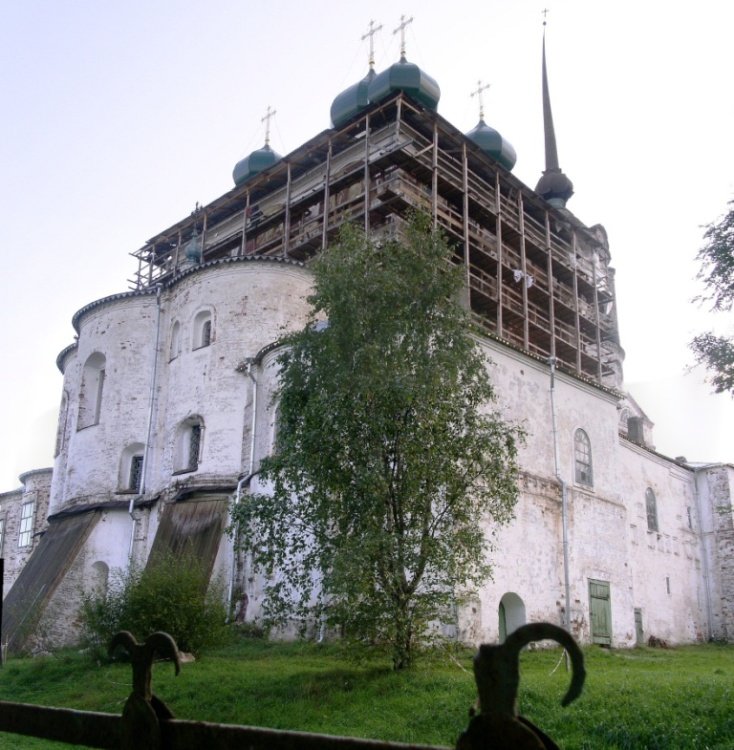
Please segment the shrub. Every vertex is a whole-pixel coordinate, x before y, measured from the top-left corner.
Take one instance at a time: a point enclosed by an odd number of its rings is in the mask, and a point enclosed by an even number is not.
[[[94,592],[83,597],[82,620],[88,645],[96,650],[105,649],[112,636],[120,630],[129,630],[138,641],[142,641],[153,632],[160,630],[167,632],[175,639],[180,650],[197,654],[223,641],[227,633],[223,586],[217,581],[209,584],[207,572],[198,561],[189,557],[170,556],[160,557],[143,569],[132,568],[127,571],[115,571],[108,592]]]

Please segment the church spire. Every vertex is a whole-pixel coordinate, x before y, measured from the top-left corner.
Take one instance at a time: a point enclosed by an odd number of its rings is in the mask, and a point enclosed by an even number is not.
[[[542,59],[542,83],[545,155],[545,170],[536,187],[536,191],[552,205],[558,208],[564,208],[566,203],[573,193],[573,185],[570,179],[560,169],[551,107],[547,73],[545,39],[545,31],[547,10],[544,9]]]

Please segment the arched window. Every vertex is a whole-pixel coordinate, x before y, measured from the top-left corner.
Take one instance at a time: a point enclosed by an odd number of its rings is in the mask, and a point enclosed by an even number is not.
[[[96,352],[89,356],[84,365],[79,400],[79,411],[77,423],[77,429],[79,430],[99,423],[105,378],[106,359],[101,353]]]
[[[179,321],[175,321],[172,326],[171,333],[170,343],[169,360],[172,360],[179,356],[181,349],[181,325]]]
[[[182,422],[177,429],[174,458],[174,473],[192,472],[198,469],[202,454],[204,426],[203,420],[198,416],[192,416]]]
[[[121,457],[118,484],[120,492],[129,492],[140,493],[143,488],[144,443],[133,443],[125,448]]]
[[[581,485],[591,487],[593,486],[593,476],[592,457],[590,441],[585,431],[579,428],[575,431],[574,442],[575,472],[575,483]]]
[[[194,319],[192,348],[197,349],[209,346],[213,340],[213,327],[211,310],[202,310],[196,314]]]
[[[659,531],[658,523],[656,499],[654,492],[649,486],[645,493],[646,509],[647,523],[648,531],[655,532]]]

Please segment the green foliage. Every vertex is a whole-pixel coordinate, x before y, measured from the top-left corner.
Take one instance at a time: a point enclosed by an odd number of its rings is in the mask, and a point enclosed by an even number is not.
[[[704,235],[705,244],[698,252],[697,259],[702,263],[697,278],[704,283],[705,292],[697,298],[699,301],[710,302],[714,311],[730,312],[734,304],[734,201],[729,201],[730,211],[718,221],[707,226]],[[728,392],[734,395],[734,338],[716,335],[710,331],[693,337],[690,345],[698,364],[703,365],[710,373],[710,381],[717,393]]]
[[[89,644],[97,650],[104,650],[114,634],[121,630],[128,630],[141,642],[153,632],[160,630],[167,632],[175,639],[181,651],[199,653],[223,641],[227,632],[225,624],[226,616],[222,586],[216,583],[209,585],[208,572],[195,560],[188,557],[167,556],[156,559],[155,563],[142,570],[133,568],[127,571],[118,571],[106,593],[98,592],[84,596],[82,608],[82,618]]]
[[[326,623],[354,642],[390,647],[395,668],[410,665],[415,648],[427,639],[429,623],[447,619],[459,591],[481,584],[490,573],[491,534],[496,526],[511,519],[517,491],[516,447],[523,431],[505,422],[493,408],[495,397],[487,372],[488,363],[471,332],[468,316],[458,303],[463,282],[460,268],[451,263],[451,250],[423,217],[414,217],[400,240],[369,237],[353,227],[346,228],[337,244],[314,260],[313,318],[305,329],[286,338],[280,363],[278,451],[261,464],[261,477],[272,484],[273,492],[252,497],[234,510],[241,545],[252,554],[255,566],[270,576],[265,609],[270,622]]]
[[[710,332],[696,335],[691,341],[690,346],[695,355],[696,361],[710,371],[709,380],[716,393],[730,392],[734,396],[734,340],[723,336],[718,336]]]

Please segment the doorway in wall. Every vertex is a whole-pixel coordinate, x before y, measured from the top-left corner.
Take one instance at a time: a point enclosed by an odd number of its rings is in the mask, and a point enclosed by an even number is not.
[[[509,592],[503,595],[499,605],[499,640],[502,644],[508,635],[526,622],[526,615],[524,602],[516,593]]]

